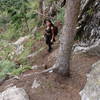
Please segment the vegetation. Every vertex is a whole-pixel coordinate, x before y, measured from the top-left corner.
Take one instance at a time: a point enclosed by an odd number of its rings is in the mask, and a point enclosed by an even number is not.
[[[17,75],[23,72],[27,69],[30,69],[30,65],[31,67],[32,65],[27,57],[32,53],[32,47],[36,42],[41,40],[43,37],[43,28],[42,30],[41,29],[43,26],[43,20],[41,20],[42,17],[42,19],[46,18],[50,18],[53,22],[54,23],[56,23],[56,21],[60,21],[63,25],[64,23],[64,9],[66,8],[62,8],[58,6],[56,7],[54,7],[56,1],[58,0],[51,0],[45,1],[45,6],[49,7],[47,8],[43,8],[48,10],[47,11],[52,8],[49,8],[50,4],[51,6],[56,13],[54,12],[46,12],[46,16],[44,12],[42,12],[43,5],[43,1],[39,0],[38,1],[32,0],[0,0],[0,31],[1,29],[0,36],[0,55],[1,65],[4,66],[9,65],[6,67],[4,67],[4,69],[0,68],[1,69],[0,74],[1,72],[1,76],[6,76],[6,74],[8,73],[15,75]],[[24,37],[25,36],[30,36],[30,37],[27,41],[22,44],[18,45],[14,45],[13,43],[22,37]],[[37,26],[40,30],[36,31],[34,35],[32,35],[33,29]],[[35,53],[42,51],[45,47],[44,48],[42,47],[43,48],[38,48],[38,49]],[[7,68],[7,73],[4,73],[5,68],[6,70]],[[54,14],[54,17],[51,16]],[[13,69],[12,67],[13,65]],[[20,67],[21,66],[23,67]]]
[[[89,99],[89,97],[98,100],[100,92],[99,93],[98,88],[94,90],[94,87],[100,87],[100,84],[97,85],[99,78],[100,69],[99,71],[94,73],[90,73],[88,78],[93,79],[91,82],[89,79],[83,91],[82,89],[86,80],[86,74],[90,71],[91,65],[95,66],[94,70],[100,66],[99,62],[92,64],[100,59],[100,17],[100,0],[0,0],[0,93],[0,100],[3,99],[12,100],[10,99],[16,98],[16,92],[19,100],[23,99],[38,100],[68,100],[76,100],[80,99],[79,92],[83,99]],[[23,90],[18,92],[17,90]],[[24,92],[25,94],[21,93],[20,92]],[[35,88],[35,92],[33,91]],[[95,93],[96,95],[92,95]],[[13,91],[13,96],[12,94]]]
[[[69,27],[69,26],[71,27],[70,28],[75,28],[77,23],[76,21],[77,19],[78,14],[79,10],[77,10],[78,4],[74,3],[77,5],[70,7],[70,1],[67,3],[69,3],[68,7],[70,8],[70,11],[65,10],[68,8],[64,7],[66,0],[63,0],[62,5],[62,9],[59,4],[60,1],[58,0],[46,0],[48,1],[42,0],[0,0],[0,61],[4,61],[5,62],[3,65],[4,66],[8,60],[11,65],[12,68],[12,61],[16,67],[17,64],[17,68],[15,67],[10,71],[8,69],[8,72],[15,74],[18,72],[20,73],[23,72],[24,68],[27,69],[25,66],[32,66],[32,65],[29,61],[28,56],[33,53],[32,50],[32,46],[36,44],[38,42],[36,41],[41,41],[42,38],[43,40],[43,31],[44,33],[43,21],[45,18],[49,18],[51,19],[53,23],[60,22],[65,25],[64,27],[66,27],[67,31],[63,30],[64,36],[63,34],[64,41],[59,41],[64,44],[65,44],[65,41],[67,41],[66,47],[63,45],[65,49],[65,52],[68,53],[67,56],[65,57],[66,53],[64,56],[62,52],[63,58],[65,56],[64,61],[66,61],[65,59],[67,59],[68,63],[66,62],[66,65],[70,66],[69,61],[71,53],[71,49],[73,44],[73,38],[75,38],[75,36],[74,35],[70,36],[73,37],[71,42],[70,40],[64,37],[69,37],[69,35],[67,36],[66,33],[69,29]],[[13,44],[22,37],[24,38],[25,36],[29,37],[28,39],[23,42],[25,43],[19,44]],[[86,11],[86,13],[90,16],[92,16],[93,12],[93,8],[91,8]],[[45,47],[39,48],[33,52],[38,52],[42,51]],[[62,61],[63,60],[59,57],[57,63],[60,67],[60,64]],[[72,14],[70,13],[74,13],[74,9],[76,13],[77,11],[77,15],[75,14],[70,15]],[[66,66],[64,68],[63,70],[67,72],[67,68],[65,68]],[[3,73],[5,73],[3,69],[1,68],[0,68],[2,72]],[[70,30],[68,33],[74,33],[74,32]],[[37,29],[34,34],[34,30],[37,26]],[[72,17],[74,21],[70,20],[70,17],[71,19]],[[77,1],[79,4],[79,0],[76,0],[75,2]],[[64,62],[61,65],[62,67],[64,64]],[[64,18],[64,14],[66,18],[65,20]],[[73,24],[73,27],[72,27],[70,26],[72,24]],[[69,19],[70,21],[68,24],[68,21]],[[20,66],[22,66],[24,67],[20,68]],[[71,24],[68,26],[67,25],[69,24],[70,23]],[[61,60],[60,63],[59,61],[59,59]],[[67,48],[69,46],[70,46],[68,49]],[[69,57],[67,57],[68,55],[69,54]],[[10,67],[6,67],[9,68],[10,70]],[[78,38],[79,40],[80,38],[80,37]],[[1,77],[3,75],[2,73]],[[75,9],[76,6],[76,11]],[[73,7],[73,12],[72,10]],[[74,19],[75,17],[76,19]],[[77,39],[77,35],[76,38]],[[62,44],[59,46],[61,46]],[[69,49],[70,47],[70,51]],[[2,63],[0,64],[2,65]],[[62,71],[61,73],[63,73]]]

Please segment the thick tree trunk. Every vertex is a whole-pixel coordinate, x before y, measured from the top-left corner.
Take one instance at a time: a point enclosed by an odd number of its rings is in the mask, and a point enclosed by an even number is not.
[[[65,76],[69,75],[70,69],[70,60],[71,56],[72,48],[74,42],[74,38],[76,34],[76,27],[79,13],[80,9],[80,0],[67,0],[67,4],[65,10],[65,23],[64,25],[62,34],[60,38],[60,43],[59,54],[56,61],[55,66],[57,66],[56,70],[55,71],[61,75]]]

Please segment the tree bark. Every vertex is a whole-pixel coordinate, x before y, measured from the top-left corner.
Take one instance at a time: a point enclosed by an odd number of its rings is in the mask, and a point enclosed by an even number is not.
[[[64,23],[63,31],[60,38],[60,43],[59,54],[57,58],[56,62],[54,66],[56,66],[56,67],[55,71],[61,75],[64,76],[68,76],[70,73],[70,60],[71,56],[72,48],[74,42],[74,38],[76,34],[76,29],[78,17],[80,10],[80,0],[67,0],[67,4],[65,8],[65,19],[64,17],[65,21],[65,25]]]

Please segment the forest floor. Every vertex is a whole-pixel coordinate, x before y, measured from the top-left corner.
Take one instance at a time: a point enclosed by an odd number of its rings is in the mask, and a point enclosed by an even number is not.
[[[52,72],[50,73],[40,74],[42,75],[35,74],[35,72],[39,72],[45,70],[45,68],[53,67],[51,66],[54,64],[56,56],[57,56],[58,48],[57,50],[58,46],[59,43],[55,43],[54,48],[52,52],[53,53],[48,53],[46,49],[45,49],[41,52],[34,58],[30,58],[31,63],[33,60],[33,65],[35,65],[39,66],[39,68],[27,71],[17,77],[19,77],[19,79],[13,78],[6,80],[0,87],[0,92],[4,91],[7,88],[12,86],[16,86],[22,88],[24,88],[28,95],[29,95],[30,99],[31,100],[80,100],[80,97],[79,92],[84,88],[86,81],[86,75],[91,69],[91,65],[98,61],[99,57],[95,56],[90,56],[83,54],[76,54],[72,55],[71,66],[71,74],[70,78],[63,78],[56,74]],[[32,88],[32,85],[35,79],[36,80],[39,82],[40,86],[36,88]]]

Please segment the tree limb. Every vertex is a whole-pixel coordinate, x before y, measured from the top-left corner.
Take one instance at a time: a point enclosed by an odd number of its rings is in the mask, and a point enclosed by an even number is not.
[[[62,4],[61,2],[61,8],[65,6],[66,2],[66,0],[63,0]]]
[[[34,10],[34,12],[45,17],[47,16],[43,14],[36,10]]]

